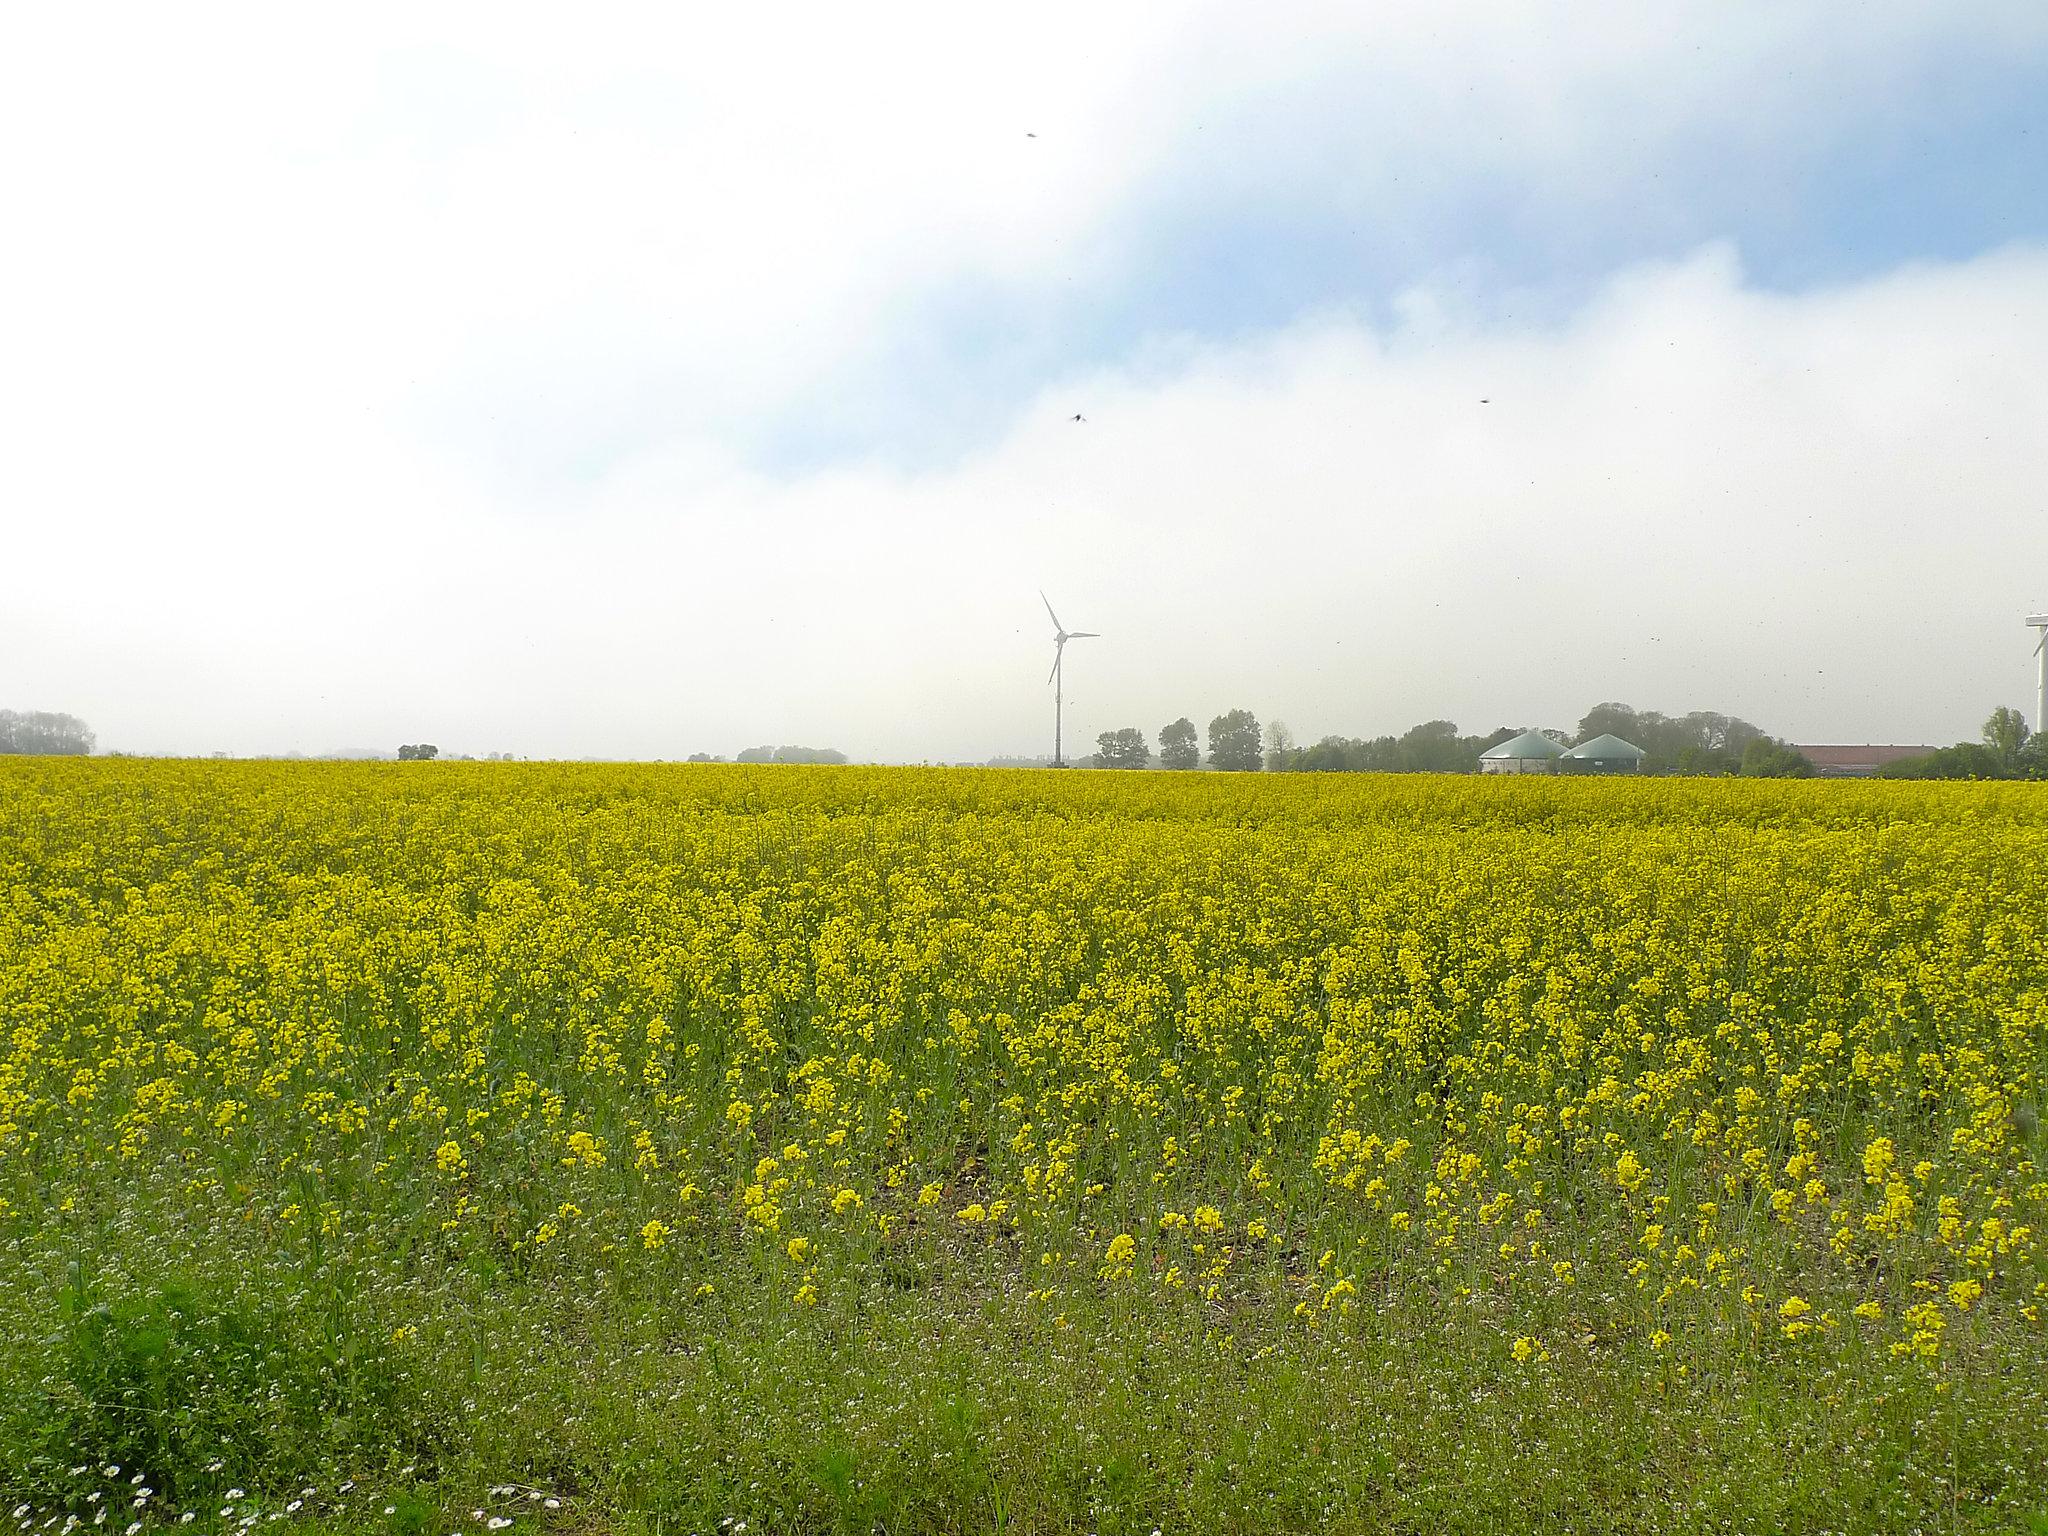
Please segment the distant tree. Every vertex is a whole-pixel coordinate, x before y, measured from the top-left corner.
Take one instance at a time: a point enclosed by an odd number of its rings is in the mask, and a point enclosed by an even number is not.
[[[399,761],[420,761],[431,760],[438,756],[439,750],[435,744],[407,744],[401,746],[398,751]]]
[[[1097,740],[1096,766],[1107,768],[1142,769],[1148,765],[1151,754],[1144,733],[1134,726],[1100,733]]]
[[[1595,705],[1581,719],[1573,736],[1573,744],[1580,744],[1604,734],[1612,734],[1640,746],[1635,736],[1642,734],[1643,716],[1630,706],[1615,701]]]
[[[2006,767],[1994,749],[1980,743],[1962,743],[1917,757],[1897,760],[1879,767],[1872,776],[1887,779],[1938,779],[1993,780],[2008,777]]]
[[[783,746],[775,749],[772,759],[775,763],[845,765],[848,760],[846,754],[836,749],[795,746]]]
[[[1461,738],[1454,722],[1438,719],[1414,726],[1400,738],[1398,743],[1405,765],[1412,771],[1439,772],[1471,772],[1477,769],[1477,752],[1466,738]]]
[[[759,764],[772,762],[775,749],[771,746],[760,746],[743,749],[736,754],[735,761],[742,764]]]
[[[1266,736],[1265,766],[1268,771],[1286,771],[1292,768],[1299,752],[1291,730],[1284,722],[1275,720],[1267,727]]]
[[[85,722],[68,714],[39,711],[18,712],[0,709],[0,755],[91,755],[97,738]]]
[[[1640,747],[1646,755],[1642,768],[1646,772],[1723,771],[1723,762],[1737,762],[1750,741],[1764,737],[1764,731],[1748,721],[1714,711],[1696,711],[1675,719],[1654,711],[1639,711],[1617,701],[1596,704],[1581,720],[1573,740],[1579,744],[1603,734],[1611,734]],[[1693,752],[1691,769],[1679,767],[1689,748]]]
[[[1687,745],[1678,754],[1673,768],[1678,774],[1692,776],[1726,776],[1747,771],[1743,766],[1751,754],[1747,751],[1740,757],[1721,749]],[[1751,748],[1771,745],[1761,737],[1749,744]]]
[[[1196,768],[1200,761],[1199,739],[1196,727],[1188,718],[1183,717],[1162,728],[1159,734],[1161,766],[1165,768],[1183,770]]]
[[[2039,780],[2048,778],[2048,732],[2036,731],[2028,736],[2017,757],[2015,775],[2022,778]]]
[[[1293,771],[1331,772],[1405,772],[1411,767],[1395,737],[1387,736],[1366,740],[1331,735],[1324,737],[1309,747],[1296,749],[1284,766]]]
[[[1815,775],[1815,765],[1794,747],[1759,735],[1747,741],[1739,761],[1739,772],[1744,777],[1809,778]]]
[[[1249,711],[1238,709],[1212,719],[1208,729],[1208,750],[1211,767],[1232,771],[1258,771],[1261,767],[1261,732],[1259,722]]]
[[[1284,767],[1293,771],[1326,772],[1357,771],[1352,761],[1352,752],[1355,747],[1363,745],[1338,736],[1326,736],[1310,746],[1297,751]]]
[[[2001,706],[1993,711],[1982,726],[1982,741],[1998,756],[2008,774],[2017,771],[2021,762],[2021,756],[2031,734],[2023,716],[2017,709]]]

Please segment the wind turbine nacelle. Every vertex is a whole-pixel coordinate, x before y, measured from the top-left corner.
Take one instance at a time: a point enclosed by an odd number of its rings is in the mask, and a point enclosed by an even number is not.
[[[2048,614],[2041,614],[2028,617],[2025,622],[2028,626],[2041,627],[2048,627]]]

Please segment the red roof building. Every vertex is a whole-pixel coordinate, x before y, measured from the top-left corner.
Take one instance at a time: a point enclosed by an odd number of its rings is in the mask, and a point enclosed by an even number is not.
[[[1798,745],[1794,748],[1813,762],[1818,776],[1831,777],[1868,776],[1881,766],[1904,759],[1924,756],[1938,749],[1930,746],[1865,744],[1861,745]]]

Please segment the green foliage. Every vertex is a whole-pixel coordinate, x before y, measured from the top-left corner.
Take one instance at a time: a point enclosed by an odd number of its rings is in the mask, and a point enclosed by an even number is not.
[[[78,1289],[66,1297],[66,1391],[51,1407],[49,1460],[115,1464],[139,1473],[173,1499],[192,1494],[207,1464],[218,1460],[229,1479],[248,1477],[263,1449],[263,1427],[257,1408],[276,1381],[269,1334],[233,1311],[209,1306],[188,1286],[174,1279],[151,1291],[97,1302]]]
[[[2031,734],[2023,716],[2018,710],[2007,706],[2001,706],[1993,710],[1982,728],[1982,741],[1997,757],[2008,775],[2019,773],[2022,765],[2023,755]]]
[[[1978,743],[1961,743],[1919,757],[1902,759],[1880,766],[1873,775],[1877,778],[1911,780],[1999,780],[2010,776],[2006,765],[1994,748]]]
[[[332,1447],[383,1435],[393,1450],[419,1447],[422,1436],[406,1422],[405,1397],[378,1344],[350,1334],[332,1296],[227,1296],[178,1275],[147,1284],[115,1273],[97,1283],[84,1280],[75,1263],[39,1352],[44,1367],[34,1385],[0,1376],[0,1389],[19,1395],[22,1418],[9,1434],[0,1418],[0,1489],[65,1501],[73,1465],[113,1467],[173,1505],[209,1501],[231,1485],[258,1486],[323,1474]]]
[[[1642,749],[1647,755],[1640,768],[1647,773],[1686,771],[1680,761],[1689,750],[1694,754],[1691,761],[1709,773],[1729,772],[1724,765],[1730,757],[1738,760],[1750,742],[1766,734],[1747,720],[1713,711],[1696,711],[1680,717],[1668,717],[1656,711],[1639,711],[1623,703],[1608,702],[1595,705],[1580,721],[1573,741],[1583,742],[1604,734],[1614,735]]]
[[[1198,731],[1190,719],[1183,717],[1162,728],[1159,734],[1161,766],[1168,769],[1187,770],[1197,768],[1200,760]]]
[[[431,744],[404,744],[398,749],[398,757],[399,761],[425,761],[437,758],[439,751],[438,746]]]
[[[1249,711],[1238,709],[1212,719],[1208,729],[1208,750],[1211,767],[1231,771],[1258,771],[1262,766],[1262,742],[1259,722]]]
[[[1100,733],[1097,740],[1096,766],[1104,768],[1144,769],[1150,761],[1149,747],[1143,732],[1133,726]]]
[[[1811,778],[1816,770],[1811,760],[1791,746],[1762,736],[1753,739],[1743,748],[1738,769],[1743,777],[1791,778]]]
[[[1438,719],[1414,726],[1399,739],[1398,745],[1404,759],[1414,771],[1433,772],[1476,772],[1478,748],[1466,738],[1461,737],[1454,722]]]
[[[2002,706],[1994,710],[1983,725],[1981,741],[1963,743],[1881,766],[1874,776],[1890,779],[1921,780],[1955,779],[1964,780],[2048,779],[2048,735],[2031,731],[2018,710]]]
[[[1295,751],[1275,766],[1297,771],[1328,772],[1477,772],[1480,753],[1522,732],[1517,728],[1501,727],[1484,736],[1461,736],[1453,722],[1439,720],[1417,725],[1398,738],[1389,735],[1367,741],[1328,735],[1309,747]]]
[[[2037,780],[2048,779],[2048,733],[2034,732],[2029,735],[2017,756],[2015,777]]]

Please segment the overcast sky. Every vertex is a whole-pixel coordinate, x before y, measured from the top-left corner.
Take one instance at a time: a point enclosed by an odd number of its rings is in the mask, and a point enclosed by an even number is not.
[[[1415,4],[658,7],[10,7],[0,41],[0,706],[73,711],[119,751],[281,753],[435,740],[446,751],[650,758],[805,742],[876,760],[963,760],[1050,750],[1052,638],[1040,586],[1070,626],[1104,632],[1069,653],[1068,739],[1245,707],[1303,737],[1395,733],[1420,720],[1569,726],[1595,701],[1737,713],[1795,741],[1955,741],[2001,702],[2033,707],[2028,612],[2048,607],[2048,5],[1756,3]]]

